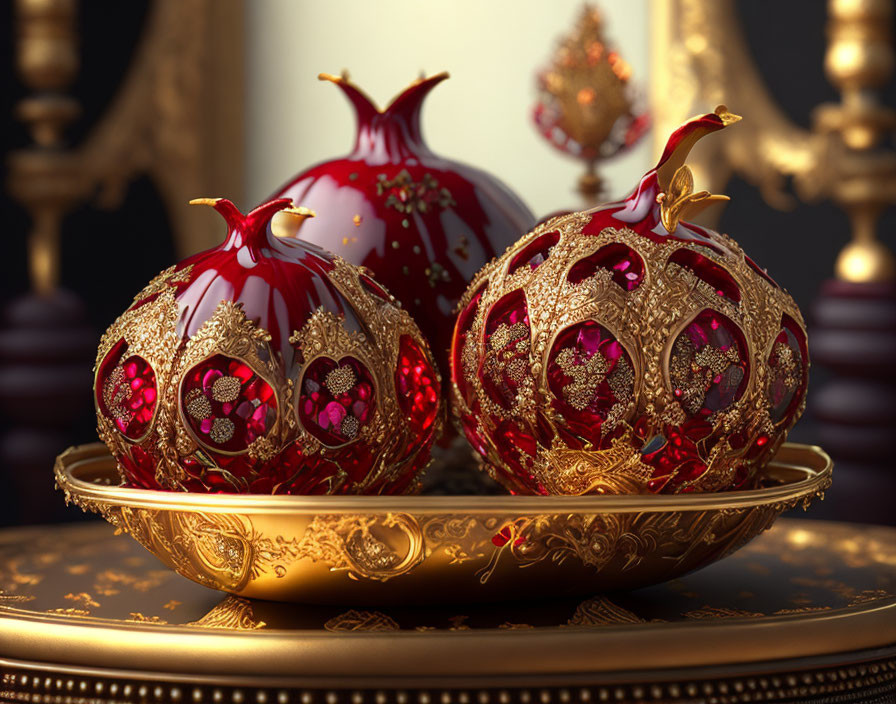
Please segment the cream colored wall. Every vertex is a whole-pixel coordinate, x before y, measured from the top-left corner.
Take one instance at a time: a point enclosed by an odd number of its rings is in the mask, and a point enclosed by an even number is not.
[[[548,60],[557,37],[566,32],[581,10],[580,0],[249,0],[247,6],[247,204],[255,205],[293,174],[318,161],[345,154],[353,144],[354,118],[346,99],[335,86],[317,81],[318,72],[338,73],[347,68],[355,81],[382,106],[423,71],[428,75],[447,69],[452,76],[429,96],[423,115],[424,134],[431,147],[441,154],[489,170],[515,189],[537,214],[580,205],[573,188],[581,168],[577,162],[554,150],[535,132],[530,117],[535,95],[534,74]],[[648,0],[601,1],[611,40],[632,66],[635,78],[646,88],[648,60]],[[625,194],[650,165],[650,139],[646,138],[636,150],[603,167],[613,196]]]

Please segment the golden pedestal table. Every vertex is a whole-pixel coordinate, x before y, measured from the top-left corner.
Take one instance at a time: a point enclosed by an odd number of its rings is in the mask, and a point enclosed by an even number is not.
[[[514,603],[407,610],[288,605],[228,597],[177,576],[132,540],[101,523],[0,532],[0,701],[67,702],[183,702],[341,704],[551,704],[643,701],[753,702],[758,701],[896,701],[896,529],[784,519],[733,556],[681,579],[638,591],[562,602]]]

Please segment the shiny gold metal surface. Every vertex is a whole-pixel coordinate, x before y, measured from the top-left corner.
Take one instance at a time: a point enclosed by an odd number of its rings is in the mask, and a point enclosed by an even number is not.
[[[711,191],[721,191],[735,171],[755,185],[769,204],[785,208],[794,201],[784,190],[790,177],[799,196],[808,202],[830,197],[850,218],[852,240],[834,262],[836,278],[855,283],[896,281],[896,258],[891,250],[876,239],[879,215],[896,202],[896,153],[885,144],[896,128],[896,111],[882,104],[875,90],[892,78],[894,63],[892,28],[893,0],[828,0],[828,43],[823,70],[841,94],[840,103],[819,105],[813,112],[813,128],[807,131],[790,121],[772,98],[756,66],[738,20],[735,0],[656,0],[653,4],[651,85],[657,140],[692,114],[703,112],[720,102],[737,105],[747,118],[745,125],[723,142],[700,146],[692,160],[697,182],[708,184]]]
[[[654,496],[618,495],[569,497],[473,496],[318,497],[181,493],[120,488],[113,459],[101,444],[70,448],[57,461],[56,480],[69,502],[99,514],[142,544],[175,571],[202,585],[246,597],[310,603],[349,604],[428,604],[569,596],[655,584],[679,576],[724,557],[769,527],[784,510],[809,503],[830,485],[831,461],[818,447],[785,444],[764,471],[761,489],[738,492]]]
[[[560,600],[528,600],[476,606],[445,603],[424,608],[351,606],[329,607],[274,603],[221,595],[175,575],[131,540],[102,523],[0,531],[0,700],[57,701],[43,697],[73,697],[72,701],[178,701],[403,704],[486,702],[565,704],[570,702],[643,701],[654,688],[661,692],[651,700],[792,701],[835,696],[827,701],[869,701],[880,688],[896,690],[896,529],[785,519],[731,557],[694,574],[636,592]]]

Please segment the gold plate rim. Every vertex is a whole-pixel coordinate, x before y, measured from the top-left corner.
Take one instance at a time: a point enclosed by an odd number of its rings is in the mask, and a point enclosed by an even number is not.
[[[824,490],[831,479],[833,464],[829,455],[817,445],[784,443],[774,458],[762,471],[764,477],[779,480],[781,484],[752,490],[699,494],[648,495],[528,496],[433,496],[411,495],[377,496],[303,496],[248,494],[206,494],[162,491],[97,484],[80,478],[100,460],[114,461],[103,443],[92,443],[69,448],[58,457],[54,470],[57,486],[69,495],[108,505],[144,509],[251,514],[289,514],[293,515],[348,512],[412,512],[418,514],[461,512],[468,514],[511,512],[519,515],[542,514],[548,512],[592,513],[671,512],[740,509],[808,498]]]

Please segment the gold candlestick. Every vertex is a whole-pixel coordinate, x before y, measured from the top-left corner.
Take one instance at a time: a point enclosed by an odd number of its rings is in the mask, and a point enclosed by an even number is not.
[[[793,197],[784,190],[789,177],[798,195],[807,202],[830,198],[846,211],[851,221],[851,241],[838,256],[834,269],[839,280],[853,283],[896,282],[894,255],[875,235],[880,212],[896,202],[896,154],[882,142],[896,130],[896,111],[880,104],[876,90],[892,78],[894,63],[892,34],[893,8],[892,0],[828,0],[828,46],[825,58],[825,73],[841,94],[840,103],[821,105],[813,113],[813,130],[806,130],[790,122],[768,92],[753,61],[738,21],[734,0],[657,0],[653,5],[653,47],[652,104],[660,127],[678,124],[684,118],[719,103],[742,106],[751,123],[723,143],[697,150],[693,158],[698,180],[712,190],[721,191],[734,171],[757,187],[766,201],[777,208],[793,205]]]
[[[896,128],[896,111],[881,105],[873,89],[885,84],[893,73],[894,57],[891,30],[893,19],[893,4],[888,0],[829,0],[828,45],[825,60],[827,78],[841,91],[841,103],[818,106],[813,116],[816,128],[819,132],[840,135],[843,147],[834,163],[838,176],[831,182],[830,197],[848,213],[851,223],[851,241],[839,254],[835,263],[835,274],[840,280],[859,283],[896,280],[896,259],[891,251],[876,239],[877,222],[882,211],[896,202],[896,153],[880,146],[884,137]]]
[[[21,100],[16,107],[16,114],[28,127],[36,146],[11,155],[9,191],[27,209],[32,219],[32,228],[28,236],[29,268],[32,287],[38,294],[49,295],[57,288],[59,276],[59,241],[62,218],[76,200],[80,187],[72,172],[75,166],[72,154],[62,149],[64,128],[81,113],[77,102],[63,92],[74,80],[79,66],[76,31],[77,4],[75,0],[16,0],[16,63],[21,80],[34,94]]]

